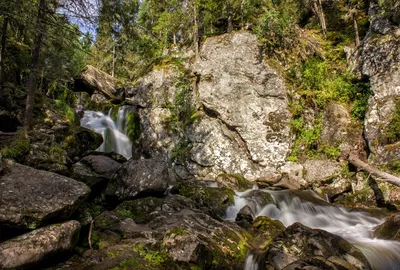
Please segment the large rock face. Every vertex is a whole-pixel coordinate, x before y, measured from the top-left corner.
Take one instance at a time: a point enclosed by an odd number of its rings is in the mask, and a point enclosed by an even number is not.
[[[203,134],[203,140],[196,140],[194,144],[193,158],[202,168],[212,164],[203,164],[199,159],[211,161],[214,166],[226,171],[241,173],[249,178],[257,178],[263,176],[262,172],[270,168],[274,169],[283,164],[290,149],[291,139],[290,134],[288,105],[284,83],[276,71],[263,62],[263,57],[258,46],[256,36],[247,32],[240,32],[207,39],[201,50],[201,56],[194,66],[194,72],[199,78],[198,89],[200,101],[207,116],[207,120],[201,122],[195,134]],[[211,170],[210,174],[217,172]]]
[[[387,141],[387,130],[395,112],[395,107],[400,101],[400,45],[399,40],[400,34],[400,30],[399,26],[389,20],[385,15],[380,13],[375,4],[371,4],[371,13],[372,17],[370,30],[359,49],[355,54],[356,66],[363,76],[369,77],[373,94],[369,99],[368,110],[365,120],[365,135],[371,151],[370,161],[378,165],[384,164],[400,157],[400,151],[398,146],[391,147]]]
[[[366,258],[361,251],[342,238],[322,230],[311,229],[299,223],[296,223],[288,227],[288,228],[273,239],[266,256],[266,263],[267,269],[372,269]]]
[[[75,247],[79,239],[80,225],[78,221],[69,221],[64,223],[52,225],[38,229],[7,241],[0,243],[0,269],[13,269],[25,266],[31,266],[40,262],[52,255],[71,250]]]
[[[194,107],[202,112],[194,125],[187,125],[185,129],[185,137],[188,141],[186,168],[189,174],[201,179],[213,179],[221,173],[239,173],[251,180],[264,177],[284,163],[286,157],[290,150],[292,140],[289,124],[290,117],[285,87],[282,79],[275,70],[268,66],[264,61],[258,45],[256,36],[248,32],[237,32],[220,36],[208,38],[202,46],[200,58],[190,67],[193,75],[191,99]],[[170,156],[177,141],[177,134],[172,134],[165,125],[165,120],[171,115],[168,107],[174,100],[176,93],[175,85],[178,72],[173,68],[159,68],[141,78],[134,88],[127,91],[129,102],[140,107],[140,115],[143,129],[142,138],[143,148],[153,152],[157,149],[166,149]],[[182,178],[187,177],[182,170],[177,173]]]
[[[61,176],[57,174],[38,170],[18,164],[14,164],[9,168],[10,172],[0,178],[0,228],[4,226],[8,226],[25,229],[34,229],[45,223],[56,220],[65,220],[72,214],[87,197],[91,189],[82,183],[66,177]]]

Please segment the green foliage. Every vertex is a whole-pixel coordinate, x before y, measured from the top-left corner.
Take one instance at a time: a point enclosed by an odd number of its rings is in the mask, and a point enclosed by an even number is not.
[[[264,45],[267,52],[271,55],[277,50],[289,50],[295,44],[297,36],[296,27],[296,21],[297,17],[296,12],[296,4],[292,1],[277,1],[280,3],[277,5],[271,5],[263,14],[261,18],[261,22],[256,26],[255,31],[259,39]]]
[[[141,244],[134,246],[133,250],[139,253],[140,256],[150,263],[151,263],[156,266],[161,266],[168,258],[167,254],[164,253],[159,251],[154,251],[147,248],[142,244]]]
[[[394,143],[400,140],[400,104],[397,104],[395,108],[394,112],[387,129],[386,135],[386,139],[388,143]]]
[[[201,116],[201,112],[197,112],[192,100],[192,93],[190,85],[189,75],[177,68],[178,75],[175,80],[175,94],[173,102],[169,102],[167,97],[164,98],[170,115],[164,118],[164,124],[167,130],[177,138],[174,144],[174,147],[172,151],[172,158],[184,163],[190,151],[190,146],[189,141],[186,137],[185,130],[188,126],[192,124]]]
[[[17,136],[15,140],[11,143],[11,145],[2,149],[0,149],[0,156],[1,158],[12,159],[18,162],[22,162],[28,153],[30,149],[30,140],[25,138],[22,132],[20,132]]]
[[[56,100],[55,105],[55,107],[62,116],[71,124],[75,124],[75,112],[73,108],[68,104],[61,100]]]
[[[296,134],[296,139],[293,146],[292,151],[288,159],[290,161],[297,161],[300,154],[306,154],[311,157],[317,155],[318,151],[318,143],[322,130],[322,126],[320,118],[316,120],[312,127],[306,127],[303,118],[299,118],[297,119],[293,119],[290,123],[294,133]]]

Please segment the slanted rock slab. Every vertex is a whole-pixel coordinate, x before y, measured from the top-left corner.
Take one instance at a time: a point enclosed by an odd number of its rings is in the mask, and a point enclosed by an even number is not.
[[[79,206],[88,196],[90,192],[90,188],[84,184],[67,177],[62,176],[54,173],[38,170],[19,164],[14,164],[9,167],[9,173],[0,177],[0,228],[5,226],[26,229],[34,229],[44,224],[54,221],[59,221],[67,219]]]
[[[157,196],[162,195],[169,186],[170,180],[167,163],[161,159],[153,158],[152,159],[136,160],[131,160],[122,165],[116,172],[108,185],[106,192],[107,196],[116,196],[120,201],[134,198],[138,196],[149,195]]]
[[[69,221],[64,223],[52,225],[38,229],[7,241],[0,243],[0,269],[11,269],[34,265],[53,255],[68,251],[74,248],[79,239],[80,225],[78,221]]]
[[[266,266],[276,269],[300,269],[296,268],[285,267],[295,264],[301,265],[306,261],[308,266],[317,266],[323,269],[372,269],[364,254],[357,248],[341,237],[322,230],[312,229],[299,223],[295,223],[275,237],[273,241],[270,245],[266,257]]]

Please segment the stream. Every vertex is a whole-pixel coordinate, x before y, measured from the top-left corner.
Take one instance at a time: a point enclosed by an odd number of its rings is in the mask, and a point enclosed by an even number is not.
[[[264,190],[262,191],[270,193],[276,203],[263,206],[244,198],[251,190],[243,192],[236,192],[235,201],[235,205],[227,209],[226,220],[234,220],[241,208],[248,205],[257,216],[267,216],[273,219],[281,221],[286,227],[291,225],[297,221],[311,228],[324,230],[342,237],[360,249],[364,254],[374,269],[379,270],[397,270],[400,266],[400,243],[396,241],[373,239],[372,234],[375,227],[383,222],[384,220],[373,217],[364,212],[356,211],[352,211],[343,207],[334,206],[323,200],[315,193],[311,191],[296,191],[290,190],[276,191]],[[256,261],[256,255],[249,253],[245,265],[245,270],[257,270],[262,268]]]

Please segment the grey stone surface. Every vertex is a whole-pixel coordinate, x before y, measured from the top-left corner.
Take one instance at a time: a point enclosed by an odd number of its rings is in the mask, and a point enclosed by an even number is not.
[[[0,177],[0,226],[8,226],[26,229],[34,229],[45,223],[52,221],[65,220],[73,213],[88,196],[90,192],[90,188],[82,183],[66,177],[50,172],[38,170],[18,164],[15,164],[9,167],[10,172]]]
[[[53,255],[72,250],[79,240],[80,224],[76,221],[69,221],[64,223],[47,226],[25,234],[4,242],[0,244],[0,269],[19,269],[22,267],[27,266],[31,267],[36,264],[39,263]]]
[[[368,104],[368,109],[365,120],[365,134],[371,154],[369,160],[377,165],[381,165],[400,158],[400,152],[399,147],[387,147],[386,136],[388,127],[395,111],[395,107],[400,101],[400,59],[399,26],[387,19],[386,15],[378,10],[376,4],[372,4],[370,9],[375,15],[372,17],[370,29],[362,44],[354,54],[353,61],[356,70],[360,72],[364,77],[369,77],[373,94],[370,98]]]
[[[158,196],[163,194],[171,183],[171,179],[169,175],[167,163],[161,159],[153,158],[151,159],[131,160],[122,165],[116,172],[107,187],[106,194],[110,196],[115,196],[120,200],[124,200],[131,199],[144,194]]]

